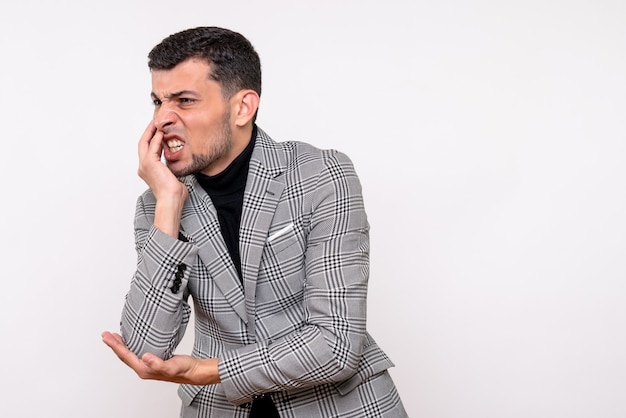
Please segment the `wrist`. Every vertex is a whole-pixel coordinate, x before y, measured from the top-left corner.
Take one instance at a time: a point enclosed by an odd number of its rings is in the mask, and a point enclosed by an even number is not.
[[[201,385],[205,385],[221,383],[220,382],[218,367],[218,358],[206,358],[204,359],[197,359],[197,367],[194,372],[195,376],[195,380]]]
[[[180,226],[180,221],[182,214],[182,209],[184,205],[184,199],[168,198],[166,199],[162,198],[157,200],[155,208],[154,226],[163,232],[175,238],[178,238]]]

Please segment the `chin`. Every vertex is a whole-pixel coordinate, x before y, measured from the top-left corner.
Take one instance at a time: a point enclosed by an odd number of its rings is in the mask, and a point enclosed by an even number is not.
[[[167,165],[170,171],[177,177],[183,177],[188,175],[192,172],[189,167],[187,167],[173,163],[174,164],[169,164]]]

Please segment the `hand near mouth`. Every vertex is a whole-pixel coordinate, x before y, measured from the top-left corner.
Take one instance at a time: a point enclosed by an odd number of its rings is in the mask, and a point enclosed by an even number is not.
[[[163,133],[157,130],[152,120],[141,137],[138,146],[139,161],[138,174],[151,189],[157,201],[155,213],[154,226],[173,237],[178,237],[182,208],[188,196],[187,189],[161,160],[163,149]]]

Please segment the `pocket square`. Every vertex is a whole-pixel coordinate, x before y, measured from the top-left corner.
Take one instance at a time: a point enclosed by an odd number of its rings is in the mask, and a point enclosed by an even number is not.
[[[270,242],[274,240],[276,238],[282,235],[292,229],[294,225],[295,224],[291,223],[286,226],[280,229],[272,234],[268,237],[268,242]]]

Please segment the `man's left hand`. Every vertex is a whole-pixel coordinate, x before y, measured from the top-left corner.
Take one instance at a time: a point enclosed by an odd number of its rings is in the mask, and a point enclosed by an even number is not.
[[[112,349],[119,359],[136,372],[141,379],[167,381],[177,383],[184,383],[196,385],[203,385],[219,383],[218,366],[218,359],[214,358],[200,359],[186,355],[175,355],[167,360],[163,360],[154,354],[146,353],[140,358],[128,349],[120,335],[116,333],[104,332],[102,335],[103,342]]]

